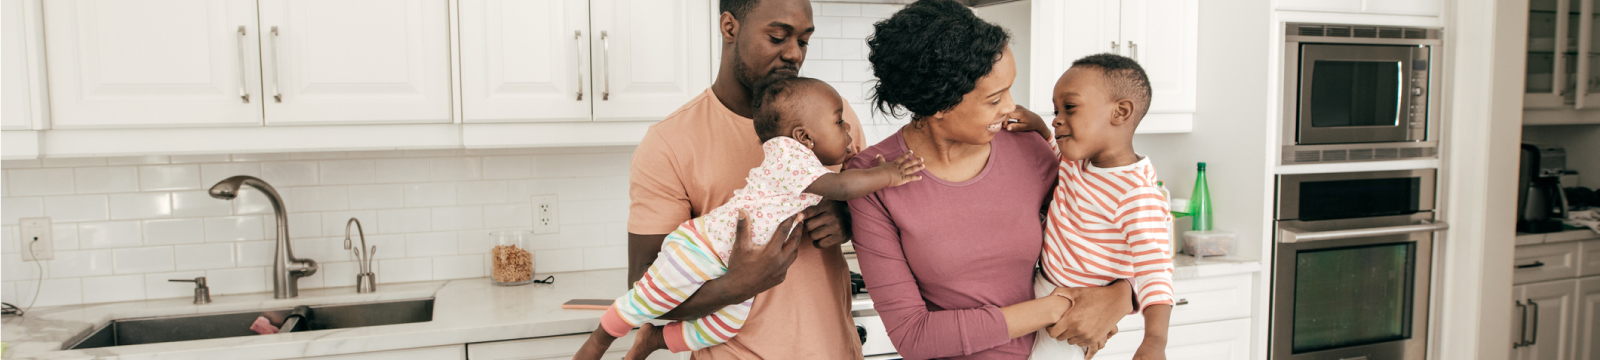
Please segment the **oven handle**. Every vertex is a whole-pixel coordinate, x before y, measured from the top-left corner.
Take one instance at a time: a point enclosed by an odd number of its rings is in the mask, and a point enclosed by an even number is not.
[[[1434,232],[1448,230],[1448,224],[1444,222],[1432,222],[1424,221],[1423,223],[1410,225],[1384,227],[1353,229],[1310,232],[1287,227],[1280,229],[1280,243],[1292,243],[1316,241],[1381,236],[1425,232]]]

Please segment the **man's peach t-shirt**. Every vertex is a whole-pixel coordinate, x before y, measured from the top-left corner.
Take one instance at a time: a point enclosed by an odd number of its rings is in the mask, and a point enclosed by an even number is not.
[[[726,203],[736,190],[743,187],[749,170],[761,164],[763,153],[751,119],[740,116],[725,107],[711,90],[707,90],[651,128],[635,151],[631,164],[628,233],[645,235],[670,234],[678,225]],[[820,250],[811,246],[802,246],[783,283],[756,296],[749,316],[740,333],[727,343],[697,351],[692,356],[698,359],[862,359],[859,338],[849,314],[849,278],[847,266],[838,246]],[[852,125],[851,135],[858,150],[866,146],[857,115],[848,106],[843,113],[844,119]]]

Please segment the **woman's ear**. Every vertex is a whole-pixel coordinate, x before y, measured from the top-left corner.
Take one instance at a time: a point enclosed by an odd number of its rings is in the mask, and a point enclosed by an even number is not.
[[[1132,120],[1135,104],[1131,99],[1124,98],[1116,101],[1112,116],[1110,122],[1112,126],[1121,126]]]
[[[724,43],[727,44],[732,44],[735,40],[740,30],[740,24],[731,12],[722,12],[720,16],[718,29]]]

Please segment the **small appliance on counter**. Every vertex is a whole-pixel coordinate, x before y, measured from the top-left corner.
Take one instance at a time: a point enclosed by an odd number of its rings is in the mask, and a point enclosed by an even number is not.
[[[1529,142],[1522,144],[1519,172],[1517,211],[1517,231],[1525,233],[1546,233],[1563,231],[1562,220],[1570,209],[1560,179],[1566,172],[1566,152],[1561,146]]]

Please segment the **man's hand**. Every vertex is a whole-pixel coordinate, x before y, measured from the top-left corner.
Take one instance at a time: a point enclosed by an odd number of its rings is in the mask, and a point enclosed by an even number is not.
[[[804,238],[802,226],[794,226],[808,219],[806,214],[802,213],[781,222],[766,245],[756,245],[751,239],[748,214],[742,208],[739,212],[734,245],[728,261],[728,272],[720,279],[731,279],[731,283],[748,292],[740,299],[748,299],[785,281],[788,268],[795,261],[800,244],[798,240]]]
[[[819,204],[806,209],[802,213],[805,217],[804,226],[806,239],[810,240],[811,244],[817,248],[827,248],[848,242],[851,237],[850,230],[848,205],[844,202],[824,200]]]
[[[1106,340],[1116,333],[1116,323],[1127,314],[1133,311],[1131,284],[1124,280],[1119,280],[1105,287],[1077,288],[1067,289],[1071,298],[1075,299],[1074,308],[1069,312],[1055,325],[1048,330],[1051,337],[1095,351],[1104,346]]]

